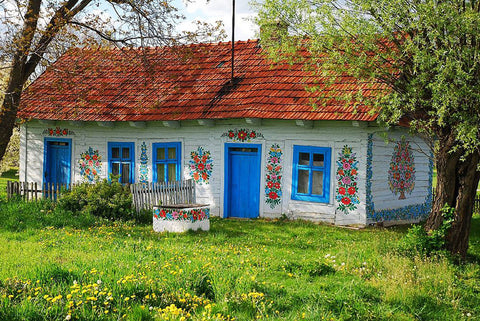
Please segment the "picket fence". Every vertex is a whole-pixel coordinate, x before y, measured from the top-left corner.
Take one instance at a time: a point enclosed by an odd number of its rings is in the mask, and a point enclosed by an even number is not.
[[[37,200],[42,198],[46,198],[55,201],[58,195],[60,195],[63,191],[72,187],[72,184],[62,184],[48,183],[40,184],[36,182],[29,182],[7,181],[7,198],[9,199],[13,197],[20,197],[24,200]]]
[[[190,179],[189,180],[169,182],[159,183],[139,183],[130,185],[130,189],[132,194],[134,207],[138,210],[145,209],[151,209],[157,205],[193,204],[196,202],[195,185],[194,180]]]
[[[190,180],[159,183],[141,183],[131,184],[129,187],[132,194],[133,204],[137,211],[144,209],[148,210],[153,208],[154,205],[192,204],[196,202],[195,183],[191,178]],[[47,183],[41,184],[34,182],[29,182],[7,181],[7,198],[19,197],[25,200],[37,200],[42,198],[46,198],[55,201],[59,198],[64,191],[73,187],[73,184],[63,184]]]

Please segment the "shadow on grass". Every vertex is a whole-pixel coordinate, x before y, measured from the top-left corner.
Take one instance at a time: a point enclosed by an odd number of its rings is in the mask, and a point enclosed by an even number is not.
[[[469,249],[467,257],[467,260],[470,262],[480,264],[480,213],[478,213],[473,215],[472,219],[470,232]]]

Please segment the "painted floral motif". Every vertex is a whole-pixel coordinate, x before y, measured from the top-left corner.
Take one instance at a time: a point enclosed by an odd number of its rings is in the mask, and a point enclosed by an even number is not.
[[[394,148],[394,150],[388,173],[389,186],[391,191],[396,195],[400,193],[399,199],[405,199],[405,193],[409,194],[413,191],[415,184],[415,170],[414,157],[411,148],[410,143],[403,138],[398,142]]]
[[[282,150],[278,144],[273,144],[270,149],[268,155],[267,159],[266,174],[266,186],[265,188],[266,202],[272,209],[276,207],[281,201],[282,192],[281,188],[282,168],[281,164]]]
[[[81,153],[79,163],[80,173],[84,180],[90,182],[95,182],[99,180],[99,175],[101,172],[101,168],[102,164],[101,160],[102,158],[98,150],[94,150],[90,147],[87,151]]]
[[[345,145],[339,155],[339,157],[336,163],[337,165],[336,177],[337,181],[336,198],[339,204],[337,208],[347,215],[349,212],[354,211],[359,203],[358,194],[357,178],[358,174],[358,162],[356,159],[356,153],[352,153],[352,148]]]
[[[189,154],[191,155],[191,160],[189,161],[190,167],[190,174],[197,183],[202,183],[209,184],[209,180],[211,176],[213,167],[213,160],[211,159],[211,155],[209,151],[205,151],[202,147],[198,147],[197,151],[193,151]]]
[[[141,146],[140,163],[140,167],[139,172],[140,170],[139,181],[142,183],[147,183],[148,181],[148,164],[147,147],[145,142],[143,142]]]
[[[63,128],[58,127],[54,128],[50,128],[46,129],[43,131],[43,135],[53,136],[56,137],[60,137],[70,135],[75,135],[73,134],[75,133],[67,128]]]
[[[254,139],[259,138],[264,138],[264,137],[261,133],[254,131],[256,130],[242,129],[232,129],[234,130],[230,130],[222,135],[221,137],[226,137],[234,141],[245,142],[249,142]]]
[[[392,209],[375,210],[375,206],[372,195],[373,161],[373,134],[369,134],[368,137],[367,151],[366,182],[366,209],[368,222],[380,222],[389,221],[408,220],[408,221],[425,219],[428,215],[431,209],[432,203],[432,189],[428,188],[424,203],[405,206],[400,208]],[[432,187],[433,171],[433,155],[430,155],[428,181],[428,186]]]
[[[163,220],[176,221],[190,221],[192,222],[205,220],[209,219],[210,215],[209,212],[209,208],[197,209],[180,210],[174,209],[166,209],[154,208],[154,218]]]

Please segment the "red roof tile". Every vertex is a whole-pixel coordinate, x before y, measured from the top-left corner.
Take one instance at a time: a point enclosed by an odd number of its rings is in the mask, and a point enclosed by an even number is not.
[[[342,91],[367,90],[373,96],[383,88],[380,84],[359,82],[348,76],[338,78],[335,84],[322,88],[322,100],[315,109],[311,104],[312,99],[318,98],[318,93],[306,92],[305,87],[323,80],[303,70],[301,65],[273,64],[264,57],[258,41],[238,41],[235,47],[235,85],[231,86],[231,43],[201,44],[175,48],[117,49],[72,49],[65,54],[25,90],[22,96],[19,117],[34,119],[96,121],[145,121],[244,118],[323,120],[349,120],[372,121],[378,116],[368,114],[368,107],[359,104],[353,114],[353,107],[347,108],[335,99]]]

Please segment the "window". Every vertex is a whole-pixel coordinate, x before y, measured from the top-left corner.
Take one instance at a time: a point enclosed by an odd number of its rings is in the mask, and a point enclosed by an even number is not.
[[[330,196],[330,170],[331,148],[308,146],[293,145],[293,168],[292,191],[292,199],[306,201],[328,203]]]
[[[153,182],[162,182],[175,181],[180,180],[181,172],[180,160],[181,160],[181,142],[176,142],[172,143],[154,143],[152,148],[153,152]]]
[[[109,164],[109,174],[116,175],[120,175],[119,181],[123,184],[134,183],[134,143],[108,142]]]

